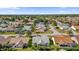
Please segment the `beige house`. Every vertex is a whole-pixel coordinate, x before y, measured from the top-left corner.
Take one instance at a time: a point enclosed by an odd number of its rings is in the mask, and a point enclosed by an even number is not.
[[[60,35],[52,37],[52,39],[54,43],[55,46],[64,47],[72,47],[73,43],[73,42],[70,36],[63,35]]]

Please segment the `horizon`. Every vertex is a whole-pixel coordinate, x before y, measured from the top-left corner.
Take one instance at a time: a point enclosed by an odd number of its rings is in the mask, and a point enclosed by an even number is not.
[[[0,15],[54,15],[57,14],[55,15],[66,14],[79,14],[79,7],[6,7],[8,8],[3,7],[5,8],[0,8]]]

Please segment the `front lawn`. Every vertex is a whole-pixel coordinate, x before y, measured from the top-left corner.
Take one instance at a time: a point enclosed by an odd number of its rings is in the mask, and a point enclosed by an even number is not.
[[[2,34],[6,35],[13,34],[17,34],[14,32],[0,32],[1,35],[4,35]]]

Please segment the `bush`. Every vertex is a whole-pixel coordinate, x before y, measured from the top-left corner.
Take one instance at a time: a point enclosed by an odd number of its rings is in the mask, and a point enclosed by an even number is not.
[[[9,44],[5,44],[5,45],[0,44],[0,51],[16,51],[16,49],[12,48]]]
[[[30,39],[28,43],[28,46],[31,47],[32,47],[32,39]]]
[[[50,45],[53,45],[53,42],[50,38]]]
[[[56,27],[56,29],[61,29],[58,27]]]
[[[28,47],[28,44],[24,43],[26,44],[23,44],[23,49]]]

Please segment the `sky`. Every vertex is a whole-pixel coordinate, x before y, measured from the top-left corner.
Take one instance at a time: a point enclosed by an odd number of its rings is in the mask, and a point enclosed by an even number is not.
[[[79,7],[8,7],[4,8],[0,8],[0,14],[27,14],[25,15],[32,14],[30,15],[35,14],[33,15],[42,14],[79,14]]]

